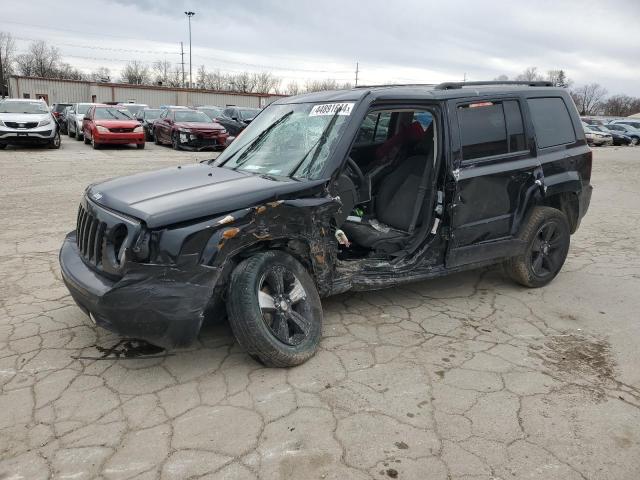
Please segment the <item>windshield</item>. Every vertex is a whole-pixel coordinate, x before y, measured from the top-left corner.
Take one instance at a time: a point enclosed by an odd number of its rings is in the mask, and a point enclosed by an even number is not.
[[[260,110],[258,109],[240,109],[240,114],[243,120],[251,120],[256,117]]]
[[[220,108],[201,108],[198,110],[203,112],[212,120],[222,115],[222,109]]]
[[[292,104],[272,105],[262,112],[221,155],[214,163],[228,168],[275,176],[290,176],[296,178],[319,179],[326,162],[344,130],[353,107],[354,103],[334,103],[332,104]]]
[[[104,120],[131,120],[132,118],[130,114],[127,111],[114,108],[96,108],[95,113],[95,119]]]
[[[143,114],[143,118],[151,120],[159,118],[160,114],[161,114],[162,110],[158,109],[155,109],[151,110],[144,110]]]
[[[177,110],[175,113],[175,122],[199,122],[210,123],[211,121],[208,116],[203,113],[199,111],[181,111]]]
[[[45,104],[41,102],[19,102],[5,101],[0,103],[0,113],[13,113],[36,114],[44,114],[49,112]]]
[[[125,108],[133,115],[135,116],[138,112],[146,107],[146,105],[124,104],[126,105],[121,105]]]
[[[91,104],[79,104],[76,112],[78,114],[86,114],[89,109],[91,106]]]

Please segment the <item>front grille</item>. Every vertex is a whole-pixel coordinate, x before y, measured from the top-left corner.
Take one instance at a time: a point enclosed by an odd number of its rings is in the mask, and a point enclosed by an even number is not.
[[[38,123],[39,122],[16,122],[4,121],[5,125],[10,128],[27,128],[29,129],[37,127]]]
[[[106,227],[106,223],[100,221],[95,217],[80,204],[78,213],[76,234],[77,238],[77,244],[80,252],[87,262],[97,267],[101,266],[102,262],[102,251],[103,251]]]
[[[219,131],[215,130],[211,131],[203,131],[197,132],[197,134],[198,138],[205,139],[214,138],[218,137],[219,133]]]
[[[113,133],[129,133],[133,132],[134,129],[132,128],[110,128],[109,131]]]

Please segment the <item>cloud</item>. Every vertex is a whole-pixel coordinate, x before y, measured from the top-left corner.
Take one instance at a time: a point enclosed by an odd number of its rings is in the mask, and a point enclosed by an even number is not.
[[[510,1],[486,0],[482,2],[406,0],[393,2],[378,0],[359,1],[327,0],[319,2],[248,0],[230,3],[165,0],[144,0],[133,2],[122,0],[85,0],[81,10],[66,2],[58,2],[54,11],[44,19],[38,12],[51,12],[50,3],[35,0],[6,11],[0,22],[0,30],[20,31],[62,43],[81,43],[85,46],[121,48],[123,50],[96,50],[90,55],[81,47],[59,46],[74,64],[80,56],[121,60],[136,57],[129,49],[142,49],[151,53],[137,53],[137,58],[150,62],[169,55],[152,52],[175,51],[170,60],[179,63],[179,41],[188,42],[186,10],[193,10],[193,64],[224,70],[274,70],[276,74],[291,79],[332,77],[344,81],[353,79],[356,61],[360,62],[361,80],[368,83],[390,81],[429,82],[466,77],[473,80],[493,78],[503,73],[513,77],[530,65],[543,71],[562,67],[577,83],[597,81],[612,91],[640,95],[640,68],[635,18],[640,18],[640,2],[619,0],[614,8],[602,1]],[[68,31],[47,31],[40,28],[18,27],[4,20],[26,23],[24,19]],[[83,59],[86,65],[98,64],[99,60]],[[94,32],[99,35],[81,35],[77,31]]]

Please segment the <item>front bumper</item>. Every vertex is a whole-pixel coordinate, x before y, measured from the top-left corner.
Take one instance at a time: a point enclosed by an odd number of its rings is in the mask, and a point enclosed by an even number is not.
[[[215,136],[209,137],[196,133],[192,133],[178,132],[179,147],[192,150],[217,149],[224,149],[226,145],[226,141],[229,135],[227,134],[220,134]]]
[[[55,135],[57,127],[53,123],[43,127],[39,127],[30,129],[12,129],[4,127],[0,129],[0,144],[46,144],[50,142]]]
[[[94,134],[94,138],[95,142],[102,144],[141,144],[145,143],[145,132],[134,133],[130,132],[120,133],[113,132],[105,133],[100,133],[96,131]]]
[[[125,337],[142,339],[165,348],[187,346],[195,340],[198,334],[221,272],[217,269],[196,264],[183,268],[177,266],[142,264],[131,264],[120,280],[112,280],[96,272],[85,264],[77,247],[75,230],[66,236],[59,257],[63,279],[77,305],[94,320],[97,325]]]

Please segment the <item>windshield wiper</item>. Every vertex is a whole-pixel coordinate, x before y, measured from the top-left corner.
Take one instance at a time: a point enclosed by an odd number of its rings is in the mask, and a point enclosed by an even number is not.
[[[289,175],[289,177],[294,178],[293,176],[297,171],[304,163],[309,154],[315,149],[316,149],[314,154],[307,167],[307,171],[309,171],[319,156],[320,152],[322,149],[328,138],[329,133],[337,121],[338,115],[341,110],[342,109],[338,109],[334,114],[319,138],[305,154],[302,158],[296,165]]]
[[[233,169],[235,170],[247,161],[243,162],[241,161],[246,158],[249,153],[257,148],[257,147],[267,135],[271,131],[280,124],[287,118],[295,112],[292,110],[281,117],[273,123],[257,136],[248,146],[242,153],[238,159],[234,168]],[[239,149],[221,164],[219,166],[225,165],[244,147],[240,147]]]

